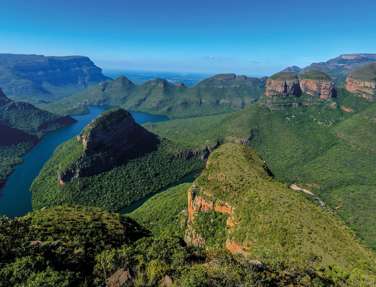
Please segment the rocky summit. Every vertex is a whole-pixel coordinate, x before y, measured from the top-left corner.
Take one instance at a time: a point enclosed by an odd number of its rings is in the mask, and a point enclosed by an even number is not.
[[[302,92],[300,87],[299,82],[298,74],[293,72],[281,72],[274,75],[267,80],[265,91],[265,97],[280,96],[284,97],[289,96],[300,96]]]
[[[80,157],[70,166],[66,169],[60,172],[58,176],[61,184],[74,178],[86,176],[91,176],[110,169],[131,159],[151,151],[155,149],[159,141],[158,137],[152,134],[135,122],[131,114],[125,110],[121,109],[116,109],[107,112],[89,124],[77,138],[77,141],[81,144],[82,152]]]
[[[346,80],[346,89],[350,92],[359,95],[359,96],[368,100],[376,100],[376,63],[370,63],[359,68],[355,70],[350,73]]]

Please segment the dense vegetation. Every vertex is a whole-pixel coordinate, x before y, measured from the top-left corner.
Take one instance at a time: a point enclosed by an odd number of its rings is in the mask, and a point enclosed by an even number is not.
[[[282,264],[272,266],[264,263],[251,261],[223,252],[206,253],[204,250],[188,247],[181,238],[166,234],[162,236],[154,236],[131,219],[97,209],[80,207],[56,207],[35,212],[23,217],[15,219],[0,218],[0,286],[105,286],[187,286],[241,286],[357,286],[365,282],[362,274],[352,275],[335,269],[319,270],[299,268],[290,269]]]
[[[375,272],[376,257],[357,242],[354,236],[345,225],[335,218],[330,212],[315,204],[303,194],[290,190],[284,185],[273,180],[269,176],[264,163],[252,150],[245,146],[237,144],[224,144],[214,151],[209,158],[206,168],[202,174],[195,182],[195,196],[202,196],[208,201],[220,201],[225,202],[233,208],[233,213],[230,215],[234,224],[227,228],[227,232],[221,232],[220,227],[212,228],[222,224],[223,229],[226,225],[226,219],[213,215],[217,212],[199,212],[192,224],[198,234],[203,234],[203,239],[211,245],[216,244],[223,247],[226,238],[241,245],[248,257],[272,264],[282,262],[288,266],[314,267],[318,269],[336,266],[347,271],[358,269],[368,272]]]
[[[83,112],[88,105],[99,105],[120,106],[130,110],[146,112],[157,114],[162,114],[177,118],[223,113],[242,109],[247,105],[257,100],[262,95],[264,87],[264,80],[229,74],[230,75],[219,75],[205,80],[191,88],[181,85],[174,84],[162,79],[153,80],[137,86],[124,77],[121,77],[113,81],[109,81],[90,88],[76,95],[46,106],[46,108],[52,111],[62,113]]]
[[[46,111],[41,110],[28,103],[15,102],[7,98],[0,88],[0,132],[1,136],[0,141],[0,185],[4,182],[6,178],[11,172],[14,166],[20,162],[22,155],[38,141],[38,138],[50,131],[71,123],[74,121],[69,117],[61,117]]]
[[[187,192],[191,184],[189,183],[185,183],[170,188],[153,196],[135,210],[127,215],[129,216],[153,232],[153,234],[158,236],[163,235],[173,235],[183,237],[184,233],[186,217],[187,199]]]
[[[73,139],[58,148],[53,156],[46,164],[38,177],[34,182],[31,189],[33,194],[33,208],[38,209],[44,207],[62,204],[62,203],[77,204],[96,206],[117,211],[148,195],[158,192],[179,181],[185,177],[200,170],[204,164],[198,156],[186,157],[182,149],[167,140],[161,140],[157,149],[140,157],[129,160],[125,164],[117,166],[112,169],[89,177],[80,177],[64,184],[64,186],[59,185],[58,181],[57,172],[62,169],[71,164],[80,156],[81,148],[81,144]]]
[[[195,148],[215,145],[218,141],[223,142],[229,141],[244,142],[255,148],[266,162],[277,179],[290,183],[299,183],[322,197],[356,232],[367,245],[376,248],[374,221],[376,221],[373,196],[376,184],[374,164],[375,152],[372,143],[374,129],[375,105],[339,89],[339,94],[336,102],[314,101],[309,105],[293,108],[288,106],[272,111],[261,105],[252,106],[240,112],[230,114],[182,120],[174,120],[164,123],[148,125],[150,130],[173,141]],[[351,108],[352,112],[342,111],[343,107]],[[350,190],[357,192],[346,193]]]
[[[97,209],[77,207],[59,207],[32,213],[26,216],[16,219],[0,218],[0,286],[91,286],[93,281],[93,273],[96,262],[96,255],[105,250],[126,245],[148,234],[138,224],[129,219]]]

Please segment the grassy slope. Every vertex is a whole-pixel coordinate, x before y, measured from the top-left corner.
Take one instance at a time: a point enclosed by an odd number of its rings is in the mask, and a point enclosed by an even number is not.
[[[199,193],[206,197],[222,200],[234,207],[235,228],[229,232],[229,237],[249,247],[250,256],[259,260],[273,263],[282,262],[289,265],[321,267],[337,266],[348,271],[358,268],[366,272],[370,271],[375,272],[376,256],[359,244],[350,230],[330,213],[306,199],[304,195],[290,190],[286,186],[271,179],[263,168],[263,162],[250,148],[236,144],[225,144],[213,152],[203,173],[195,182],[195,186],[199,189]]]
[[[376,248],[375,229],[376,215],[374,211],[376,204],[375,195],[376,177],[374,165],[375,154],[373,145],[375,106],[340,90],[338,101],[339,106],[344,105],[353,109],[353,113],[344,113],[339,108],[333,109],[328,105],[322,104],[307,108],[303,107],[281,111],[270,111],[261,107],[253,106],[239,112],[227,115],[180,120],[176,120],[147,126],[154,132],[179,143],[185,143],[192,147],[200,147],[213,144],[218,140],[250,139],[250,144],[267,162],[273,173],[278,179],[289,182],[297,182],[306,186],[316,192],[333,208],[341,207],[335,211],[353,228],[364,242],[371,247]],[[359,191],[350,196],[342,191],[350,189]],[[356,206],[361,207],[364,203],[364,208],[352,208],[352,202],[356,202]]]
[[[153,196],[144,203],[144,204],[128,215],[129,216],[153,232],[156,236],[167,234],[180,236],[182,237],[184,232],[183,228],[184,212],[187,206],[187,192],[191,184],[189,183],[185,183],[171,188]]]
[[[31,188],[33,195],[33,208],[37,209],[48,206],[58,205],[63,203],[72,204],[78,204],[102,207],[111,210],[119,210],[128,206],[132,203],[146,196],[164,189],[172,184],[176,183],[184,177],[202,168],[202,161],[195,157],[188,159],[177,155],[183,150],[166,140],[162,140],[157,150],[147,154],[140,158],[133,159],[123,165],[116,167],[111,170],[89,177],[82,177],[67,183],[62,187],[58,185],[57,175],[57,171],[61,170],[73,163],[80,155],[81,145],[74,139],[58,147],[51,159],[46,164],[38,177],[34,182]]]

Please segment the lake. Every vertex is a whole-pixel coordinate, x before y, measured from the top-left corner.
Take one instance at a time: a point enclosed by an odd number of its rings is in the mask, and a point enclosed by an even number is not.
[[[91,107],[88,114],[76,116],[73,117],[77,122],[69,126],[50,133],[42,138],[40,142],[23,157],[23,162],[14,169],[13,173],[9,176],[5,185],[0,191],[0,215],[6,215],[10,217],[20,216],[24,215],[32,210],[31,201],[31,193],[29,190],[32,183],[39,173],[46,161],[50,158],[57,146],[75,136],[79,134],[85,126],[102,113],[105,109],[98,107]],[[148,122],[155,122],[167,120],[166,116],[159,116],[138,112],[130,112],[137,123],[142,124]]]

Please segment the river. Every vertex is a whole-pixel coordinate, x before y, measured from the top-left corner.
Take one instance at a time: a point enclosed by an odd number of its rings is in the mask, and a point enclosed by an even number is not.
[[[8,178],[6,183],[0,191],[0,215],[5,215],[11,217],[21,216],[24,215],[32,210],[30,186],[35,178],[37,177],[45,162],[50,158],[57,146],[75,136],[79,134],[84,127],[105,110],[99,107],[91,107],[88,114],[76,116],[72,117],[77,121],[71,125],[50,133],[42,138],[40,142],[23,157],[23,162],[16,167],[13,172]],[[168,118],[161,116],[151,115],[146,113],[136,112],[131,112],[136,122],[140,124],[148,122],[154,122],[163,121]]]

